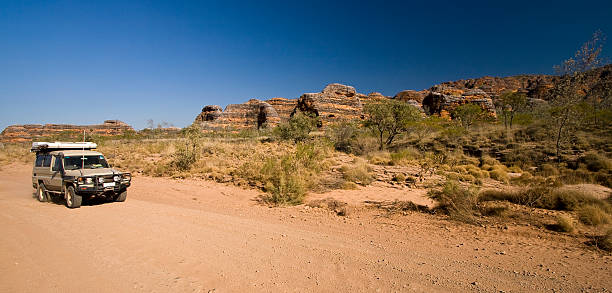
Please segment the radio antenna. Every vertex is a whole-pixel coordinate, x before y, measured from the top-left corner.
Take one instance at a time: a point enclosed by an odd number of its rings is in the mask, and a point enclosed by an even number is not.
[[[82,152],[83,150],[82,155],[82,166],[81,170],[85,169],[84,168],[84,163],[85,157],[84,153],[85,143],[85,130],[83,130],[83,137]]]

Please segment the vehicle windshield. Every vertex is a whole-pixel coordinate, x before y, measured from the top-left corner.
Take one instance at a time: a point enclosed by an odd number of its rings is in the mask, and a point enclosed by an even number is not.
[[[108,164],[105,159],[103,155],[88,155],[86,156],[68,156],[64,157],[64,168],[67,170],[72,170],[81,169],[82,166],[84,169],[88,169],[109,168]]]

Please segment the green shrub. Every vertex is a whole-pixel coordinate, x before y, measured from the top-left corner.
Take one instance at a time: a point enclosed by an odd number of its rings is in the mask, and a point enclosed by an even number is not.
[[[329,136],[333,143],[336,150],[341,151],[347,153],[355,153],[355,141],[356,141],[360,131],[359,132],[358,124],[354,121],[344,121],[330,126],[327,131]]]
[[[277,205],[286,204],[298,204],[302,203],[305,193],[305,184],[304,179],[294,172],[294,160],[291,155],[286,155],[279,158],[271,158],[267,160],[262,169],[264,176],[265,184],[264,191],[268,193],[268,196],[264,197],[266,202]]]
[[[198,159],[198,146],[196,141],[187,141],[179,142],[176,146],[176,150],[172,157],[172,165],[176,167],[179,171],[185,171],[189,170]]]
[[[281,139],[286,140],[293,140],[297,142],[303,141],[309,138],[310,132],[317,128],[318,123],[318,118],[311,115],[300,112],[298,112],[290,118],[288,122],[279,124],[275,129],[273,133]]]
[[[321,146],[314,143],[298,143],[294,152],[275,157],[266,158],[260,172],[255,174],[249,170],[258,165],[254,163],[245,165],[239,169],[239,173],[247,175],[247,179],[252,179],[263,182],[264,190],[268,195],[264,197],[265,201],[271,204],[279,205],[286,204],[298,204],[302,203],[307,190],[315,186],[318,181],[317,174],[323,169],[324,163],[323,159],[326,152],[325,146]]]
[[[586,205],[578,210],[578,216],[581,222],[585,224],[593,226],[597,226],[603,224],[608,224],[612,221],[610,215],[606,213],[606,211],[599,206],[595,205]]]

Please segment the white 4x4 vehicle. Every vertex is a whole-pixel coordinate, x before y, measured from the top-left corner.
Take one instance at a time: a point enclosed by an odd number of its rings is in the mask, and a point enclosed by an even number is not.
[[[127,199],[127,189],[130,185],[131,181],[130,173],[123,173],[111,168],[105,159],[103,154],[93,150],[98,146],[94,143],[90,142],[75,143],[71,142],[57,142],[53,143],[43,142],[33,142],[31,151],[36,153],[36,158],[33,169],[32,178],[33,187],[37,189],[37,199],[44,203],[54,196],[65,198],[67,207],[72,208],[80,207],[84,198],[102,196],[110,200],[122,202]]]

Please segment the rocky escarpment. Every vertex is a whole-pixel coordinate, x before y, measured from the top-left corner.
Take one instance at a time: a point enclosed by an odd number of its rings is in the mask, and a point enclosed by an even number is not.
[[[205,129],[233,129],[256,128],[265,125],[273,126],[281,122],[288,121],[293,114],[304,111],[320,118],[321,126],[341,120],[364,119],[363,107],[369,103],[381,101],[387,99],[393,99],[405,102],[421,109],[427,114],[451,118],[451,114],[456,107],[465,104],[477,104],[492,117],[496,117],[495,102],[506,91],[525,93],[532,104],[545,102],[550,95],[550,91],[560,79],[556,76],[544,75],[520,75],[508,77],[486,77],[445,82],[422,91],[408,90],[401,91],[392,97],[385,96],[379,93],[361,94],[356,91],[354,87],[335,83],[327,85],[320,93],[305,93],[297,99],[274,98],[264,101],[252,100],[244,104],[228,105],[223,112],[219,106],[206,106],[195,120],[196,124],[201,126]],[[587,72],[587,86],[583,89],[587,94],[612,88],[612,65],[609,65]]]
[[[135,131],[130,125],[118,120],[106,120],[103,124],[95,125],[80,125],[58,124],[47,124],[43,125],[39,124],[12,125],[3,130],[0,136],[0,141],[9,142],[24,142],[31,141],[34,139],[40,139],[51,138],[57,135],[63,134],[67,132],[75,134],[79,134],[85,131],[90,135],[100,135],[104,136],[119,135],[127,131]]]

